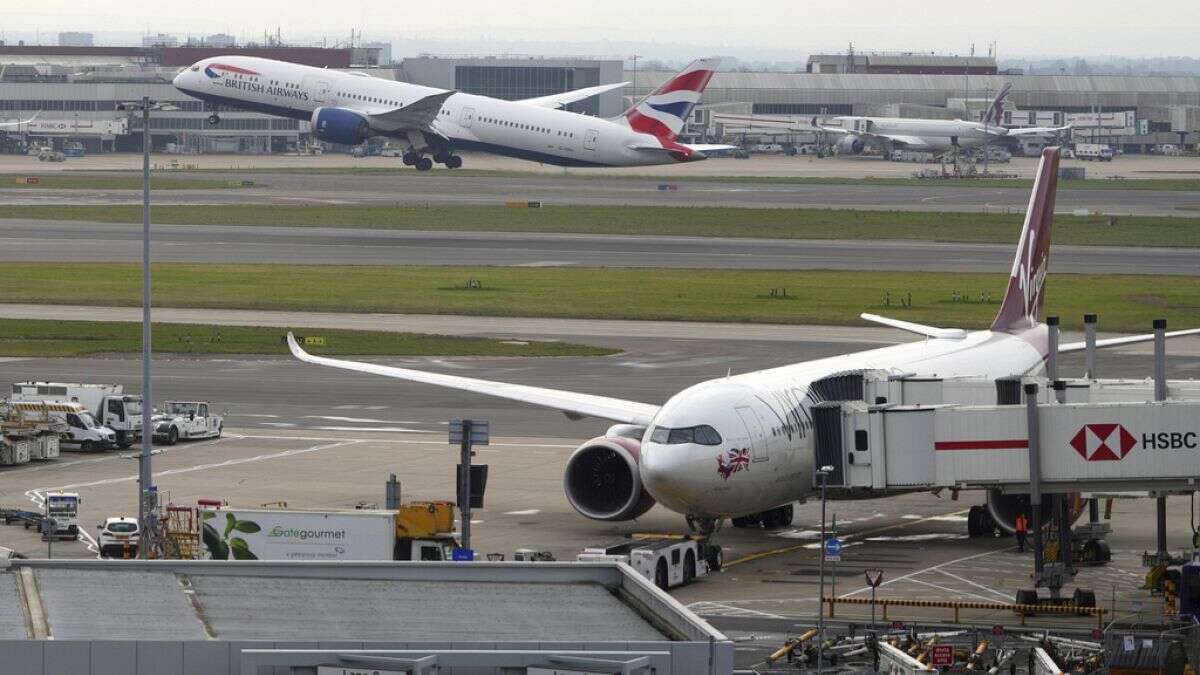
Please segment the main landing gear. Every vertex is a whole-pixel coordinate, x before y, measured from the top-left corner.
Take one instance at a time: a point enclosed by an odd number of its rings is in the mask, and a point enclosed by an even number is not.
[[[762,512],[745,516],[732,518],[733,527],[744,528],[761,526],[767,529],[776,529],[790,526],[794,518],[794,504],[786,505]]]
[[[440,153],[433,155],[431,159],[418,152],[411,150],[402,155],[402,162],[407,166],[412,166],[419,171],[427,171],[431,170],[435,162],[443,164],[449,169],[456,169],[462,167],[463,161],[461,157],[453,154]]]

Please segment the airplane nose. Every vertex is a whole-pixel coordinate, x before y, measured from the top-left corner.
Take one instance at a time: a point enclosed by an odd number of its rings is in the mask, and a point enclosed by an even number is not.
[[[677,511],[690,511],[690,501],[695,498],[699,475],[707,461],[713,461],[702,451],[702,447],[689,444],[679,444],[667,445],[649,443],[642,446],[639,471],[644,487],[657,501]]]

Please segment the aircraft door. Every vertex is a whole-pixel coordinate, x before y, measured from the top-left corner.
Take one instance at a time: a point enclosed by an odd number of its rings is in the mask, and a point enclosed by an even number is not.
[[[768,444],[761,421],[752,408],[748,407],[736,407],[736,411],[746,428],[750,440],[751,448],[752,462],[768,461]]]
[[[330,89],[330,85],[328,81],[320,80],[313,76],[305,76],[302,81],[302,86],[308,89],[311,93],[313,102],[319,104],[323,104],[329,101]]]
[[[460,125],[464,128],[471,128],[475,114],[474,108],[467,107],[462,109],[462,112],[460,118]]]
[[[598,130],[588,130],[584,133],[583,144],[583,149],[588,150],[595,151],[597,147],[599,134]]]

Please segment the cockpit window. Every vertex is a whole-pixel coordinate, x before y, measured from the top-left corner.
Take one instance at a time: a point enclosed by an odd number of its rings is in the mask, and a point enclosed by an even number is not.
[[[721,437],[715,429],[708,425],[701,425],[693,427],[673,428],[658,426],[653,428],[650,438],[651,442],[667,445],[694,443],[705,445],[720,445],[722,441]]]

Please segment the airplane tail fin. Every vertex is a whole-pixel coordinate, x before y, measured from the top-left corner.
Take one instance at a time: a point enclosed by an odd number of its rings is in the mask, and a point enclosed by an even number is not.
[[[1012,86],[1011,83],[1005,83],[1000,90],[990,105],[985,116],[985,122],[990,125],[995,126],[1001,126],[1003,123],[1005,100]]]
[[[1047,147],[1042,152],[1005,296],[990,330],[1002,332],[1014,332],[1034,327],[1039,323],[1044,303],[1044,288],[1048,267],[1060,155],[1060,147]]]
[[[694,61],[675,76],[623,113],[624,120],[636,131],[649,134],[661,139],[673,141],[678,136],[720,63],[721,58],[705,58]]]

